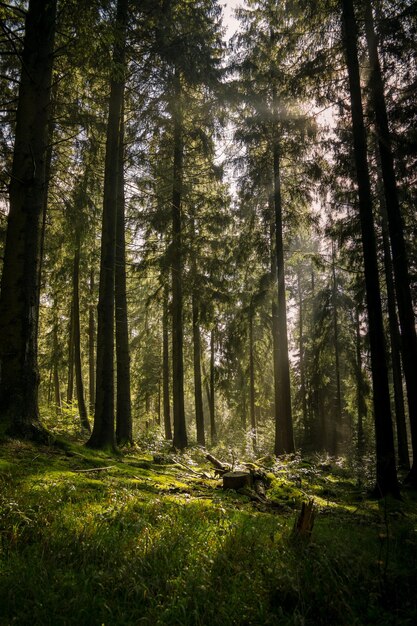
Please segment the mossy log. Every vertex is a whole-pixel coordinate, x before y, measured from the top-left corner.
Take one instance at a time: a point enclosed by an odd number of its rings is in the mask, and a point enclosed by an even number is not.
[[[250,487],[252,484],[252,476],[250,472],[244,471],[230,471],[223,474],[223,489],[229,489],[238,490],[245,487]]]

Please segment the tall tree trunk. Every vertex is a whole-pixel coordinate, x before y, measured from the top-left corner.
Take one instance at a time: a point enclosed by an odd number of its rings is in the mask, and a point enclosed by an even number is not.
[[[273,289],[272,297],[271,310],[272,322],[271,327],[272,335],[273,357],[274,389],[274,419],[277,439],[277,428],[279,428],[280,387],[279,382],[279,321],[277,297],[277,291]],[[276,286],[278,283],[276,246],[276,225],[274,195],[272,192],[269,196],[270,230],[270,254],[271,274],[272,284]],[[274,181],[272,181],[272,187],[274,187]]]
[[[205,446],[204,418],[202,386],[201,367],[201,351],[200,320],[198,296],[195,288],[192,295],[192,312],[193,334],[193,354],[194,376],[194,388],[197,440],[198,444]]]
[[[163,345],[163,361],[162,366],[163,388],[163,410],[164,420],[165,438],[168,440],[172,440],[171,414],[170,411],[170,398],[169,379],[170,375],[169,366],[169,318],[168,303],[169,289],[167,283],[164,286],[162,323]]]
[[[71,297],[71,306],[69,324],[68,347],[68,366],[67,389],[66,400],[67,404],[72,404],[73,400],[74,380],[74,307],[73,294]]]
[[[89,344],[89,410],[91,415],[94,415],[95,391],[95,311],[94,300],[95,296],[94,289],[94,269],[91,267],[90,274],[90,292],[89,315],[89,323],[88,328]]]
[[[93,431],[87,445],[93,448],[115,448],[114,416],[114,350],[115,254],[118,174],[120,125],[122,113],[124,84],[126,28],[128,5],[128,0],[118,0],[115,30],[116,35],[113,54],[113,75],[111,81],[107,129],[104,186],[102,231],[97,332],[96,400]]]
[[[255,450],[257,443],[257,424],[255,408],[255,378],[254,355],[253,321],[254,313],[251,302],[249,313],[249,370],[250,392],[250,413],[251,427],[252,443]]]
[[[172,207],[172,350],[173,384],[173,406],[174,428],[173,446],[181,450],[188,445],[185,418],[184,395],[183,339],[183,307],[182,284],[182,214],[181,204],[182,200],[183,172],[183,116],[181,98],[181,78],[178,70],[175,70],[175,101],[172,105],[173,125],[173,184]]]
[[[39,275],[42,211],[45,194],[45,172],[49,122],[56,9],[56,1],[30,0],[26,18],[16,122],[15,141],[10,187],[10,202],[1,285],[0,308],[0,428],[9,435],[44,439],[45,433],[40,423],[38,400],[39,375],[37,361],[37,332],[39,309]]]
[[[116,425],[116,442],[121,445],[129,445],[133,443],[130,385],[130,364],[126,282],[126,255],[125,232],[125,205],[124,182],[124,133],[123,110],[120,126],[119,149],[118,183],[116,229],[115,285],[115,308],[116,342],[117,384]]]
[[[215,414],[215,333],[214,328],[211,330],[210,341],[210,381],[208,398],[209,398],[210,426],[211,440],[211,444],[214,445],[217,441],[217,432]]]
[[[371,191],[367,155],[367,146],[362,104],[357,44],[357,29],[352,0],[341,0],[342,8],[343,39],[348,70],[353,132],[354,151],[359,199],[359,208],[362,236],[369,331],[373,388],[373,397],[376,443],[377,489],[381,496],[391,493],[395,496],[400,495],[396,471],[393,431],[391,416],[386,352],[379,282],[379,278],[373,217]]]
[[[356,393],[358,420],[357,434],[358,442],[358,455],[360,461],[363,457],[365,448],[364,423],[364,418],[366,417],[367,411],[364,390],[361,343],[360,325],[359,308],[356,306],[355,315],[356,339],[356,387],[357,395]]]
[[[410,469],[407,433],[403,386],[400,348],[401,344],[401,339],[397,316],[391,252],[389,237],[385,203],[381,202],[381,221],[383,242],[384,258],[384,266],[386,281],[388,309],[388,317],[390,333],[391,360],[393,381],[395,413],[397,432],[398,459],[399,465],[405,469]]]
[[[333,428],[332,454],[337,455],[339,443],[339,436],[341,427],[342,417],[341,381],[340,376],[340,365],[339,332],[337,301],[337,287],[335,261],[335,254],[334,245],[332,241],[332,314],[335,357],[336,396],[336,405],[335,418]]]
[[[82,428],[91,433],[91,428],[88,419],[84,395],[84,387],[82,374],[81,351],[80,315],[79,298],[79,281],[80,259],[80,238],[78,232],[76,235],[76,246],[74,258],[73,273],[73,330],[74,352],[74,365],[78,407],[80,418]]]
[[[191,236],[194,246],[194,251],[191,262],[193,280],[192,303],[193,348],[194,393],[197,440],[198,444],[205,446],[204,414],[201,369],[201,344],[200,321],[200,307],[197,280],[196,242],[195,219],[193,213],[190,220]]]
[[[62,413],[62,404],[60,387],[59,374],[59,370],[58,366],[59,362],[58,330],[58,321],[56,313],[56,298],[53,303],[54,310],[53,331],[53,380],[54,388],[55,404],[56,410],[59,415]]]
[[[280,148],[276,128],[273,147],[275,230],[277,266],[278,308],[278,375],[277,418],[275,432],[275,455],[291,453],[295,450],[294,442],[292,416],[289,358],[288,351],[287,320],[285,285],[285,275],[283,241],[282,206],[280,170]]]
[[[308,419],[307,402],[306,379],[304,357],[304,314],[303,297],[301,283],[301,272],[299,267],[297,273],[297,287],[299,311],[299,353],[300,389],[302,409],[302,416],[304,431],[307,430]]]
[[[406,385],[413,450],[413,463],[409,478],[413,485],[417,487],[417,381],[416,374],[417,352],[417,337],[411,292],[407,253],[404,237],[404,229],[398,194],[390,132],[389,128],[382,74],[378,53],[378,45],[373,22],[372,8],[370,0],[365,0],[365,26],[371,72],[370,79],[371,95],[375,116],[375,122],[378,139],[382,176],[392,252],[392,258],[395,280],[395,285],[402,338],[402,352],[404,373]]]

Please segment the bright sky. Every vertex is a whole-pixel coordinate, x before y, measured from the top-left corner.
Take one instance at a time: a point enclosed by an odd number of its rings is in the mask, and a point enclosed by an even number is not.
[[[226,39],[229,39],[234,33],[237,29],[238,22],[234,17],[234,9],[243,4],[243,0],[227,0],[222,4],[224,13],[223,24],[227,29],[226,35]]]

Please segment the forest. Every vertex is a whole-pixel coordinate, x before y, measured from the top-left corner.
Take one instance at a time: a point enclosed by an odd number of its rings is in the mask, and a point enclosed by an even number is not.
[[[417,301],[417,6],[415,0],[8,0],[0,5],[0,625],[166,625],[405,626],[417,623],[417,340],[415,312]]]

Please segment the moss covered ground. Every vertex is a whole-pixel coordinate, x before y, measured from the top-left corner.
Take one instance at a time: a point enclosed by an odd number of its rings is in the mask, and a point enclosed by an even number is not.
[[[41,447],[25,442],[0,442],[0,624],[67,625],[255,625],[413,625],[417,623],[417,597],[415,586],[417,571],[417,500],[415,494],[406,491],[402,501],[368,499],[364,485],[341,463],[306,462],[294,456],[268,469],[271,482],[265,503],[247,495],[224,490],[201,451],[166,459],[167,463],[155,463],[153,457],[136,449],[113,457],[70,442]],[[291,532],[302,501],[314,496],[317,510],[311,542],[295,541]]]

